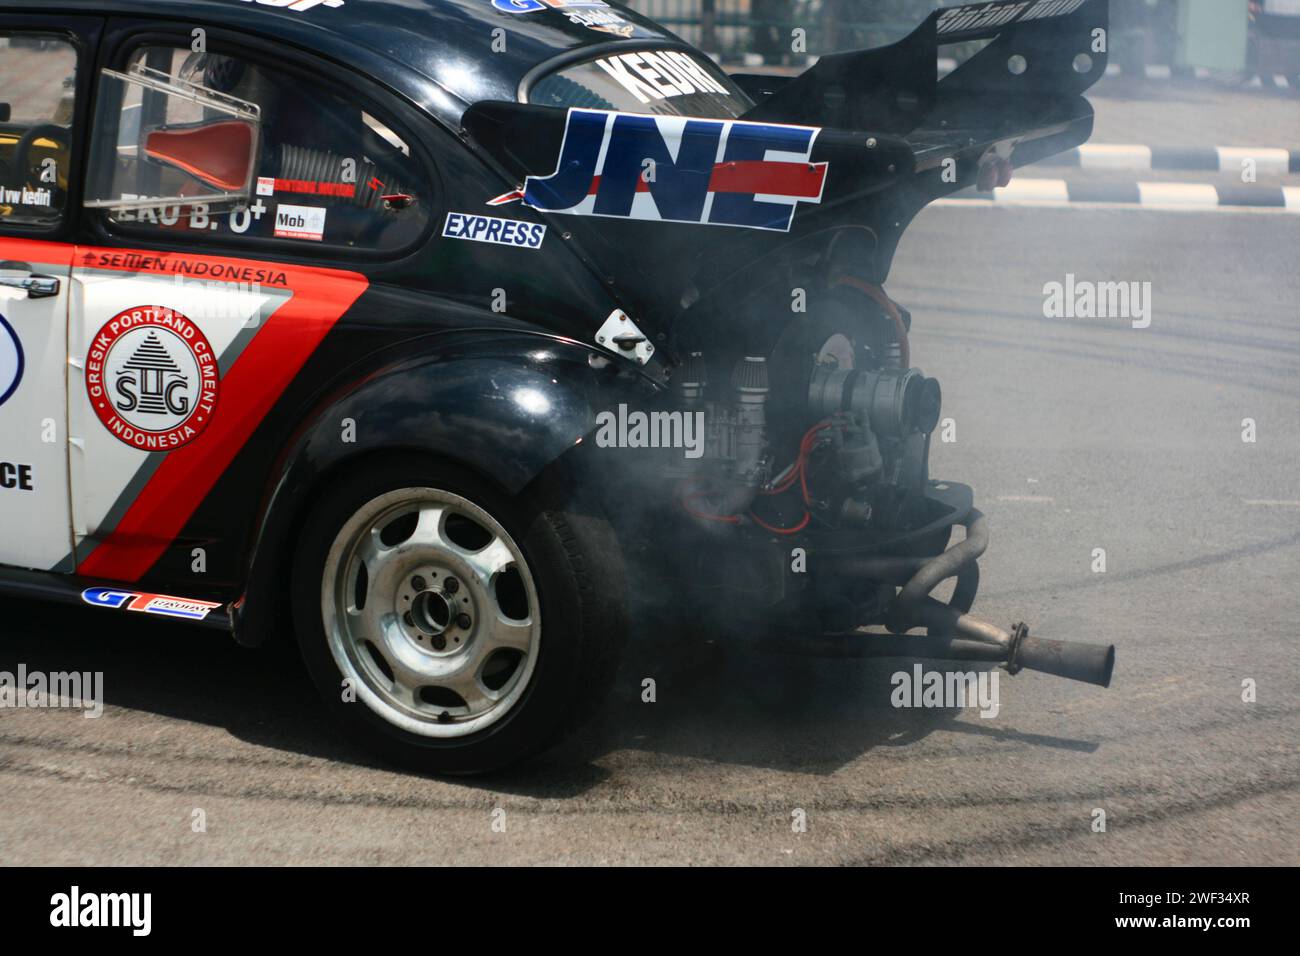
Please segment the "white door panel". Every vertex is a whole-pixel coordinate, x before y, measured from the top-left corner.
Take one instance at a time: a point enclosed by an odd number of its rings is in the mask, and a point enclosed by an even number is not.
[[[193,442],[199,443],[221,397],[222,381],[236,359],[267,319],[290,297],[288,293],[230,282],[208,282],[151,274],[78,267],[73,271],[69,393],[73,527],[80,561],[112,529],[168,453]]]
[[[68,285],[73,246],[0,238],[0,277],[19,281],[32,274],[58,279],[58,293],[32,298],[27,291],[0,284],[0,564],[45,570],[70,571],[72,551],[69,524],[69,485],[65,396],[69,289]]]

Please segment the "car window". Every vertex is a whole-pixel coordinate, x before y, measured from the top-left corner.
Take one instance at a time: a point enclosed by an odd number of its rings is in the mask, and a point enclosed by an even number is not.
[[[144,47],[136,50],[122,69],[101,71],[87,206],[103,210],[113,225],[249,240],[278,240],[380,250],[402,248],[421,236],[432,202],[430,182],[405,139],[349,96],[319,82],[250,59],[164,47]]]
[[[76,50],[66,39],[39,34],[0,33],[0,224],[56,225],[63,214],[67,193],[76,73]]]
[[[643,50],[608,55],[563,67],[535,82],[528,92],[528,101],[533,105],[605,109],[657,114],[723,118],[737,118],[755,105],[731,80],[710,64],[680,50]]]

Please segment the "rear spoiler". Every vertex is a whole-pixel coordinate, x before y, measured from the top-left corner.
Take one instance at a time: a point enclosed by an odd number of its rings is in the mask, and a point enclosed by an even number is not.
[[[997,101],[997,107],[1065,100],[1082,94],[1105,73],[1109,0],[995,0],[989,2],[935,10],[918,28],[898,43],[876,49],[823,55],[814,66],[795,78],[747,75],[732,77],[760,101],[743,119],[869,130],[904,135],[921,126],[943,101],[974,94]],[[938,77],[939,46],[981,40],[992,41],[941,81]]]
[[[908,147],[917,173],[947,166],[952,174],[917,182],[924,203],[978,183],[991,163],[1004,167],[994,181],[1004,183],[1011,170],[1078,146],[1091,135],[1093,113],[1081,95],[1105,73],[1107,61],[1108,0],[996,0],[936,10],[904,40],[882,48],[826,55],[804,73],[792,79],[742,75],[733,77],[758,103],[742,118],[750,121],[792,123],[877,132]],[[937,77],[940,45],[989,41],[942,80]]]

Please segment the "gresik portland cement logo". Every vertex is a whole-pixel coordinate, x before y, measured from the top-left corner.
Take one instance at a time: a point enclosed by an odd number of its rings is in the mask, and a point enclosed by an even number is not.
[[[0,405],[4,404],[17,389],[21,381],[25,365],[24,354],[17,333],[2,314],[0,317]]]

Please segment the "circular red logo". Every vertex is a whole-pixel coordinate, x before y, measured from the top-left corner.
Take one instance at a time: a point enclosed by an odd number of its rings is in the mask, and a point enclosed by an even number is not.
[[[218,363],[209,342],[197,325],[183,314],[162,306],[138,306],[121,312],[104,324],[92,340],[86,361],[85,376],[88,396],[97,416],[110,433],[128,445],[146,451],[172,451],[194,440],[207,427],[215,410],[220,386]]]

